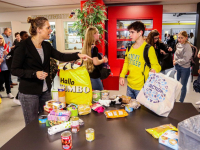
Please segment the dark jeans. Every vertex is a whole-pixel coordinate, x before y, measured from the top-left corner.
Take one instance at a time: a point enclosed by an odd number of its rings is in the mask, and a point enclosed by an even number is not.
[[[10,84],[11,86],[12,83],[11,74],[11,72],[9,76]]]
[[[179,81],[181,79],[182,88],[181,91],[181,96],[179,101],[183,103],[187,92],[187,84],[190,74],[190,67],[188,68],[181,67],[180,65],[175,65],[175,69],[177,70],[177,80]]]
[[[39,109],[40,106],[40,110],[45,104],[45,102],[52,99],[51,96],[50,92],[49,91],[45,91],[47,92],[44,92],[40,95],[36,95],[24,94],[19,92],[19,96],[18,97],[21,103],[22,108],[25,121],[26,125],[27,125],[36,118],[38,117],[38,113]]]
[[[10,71],[8,70],[4,71],[1,71],[0,74],[0,85],[3,85],[5,82],[6,92],[7,94],[11,93],[10,82],[10,77],[9,79]]]
[[[92,87],[93,90],[101,90],[99,91],[103,90],[103,85],[100,78],[95,79],[91,78],[89,79],[91,79]]]

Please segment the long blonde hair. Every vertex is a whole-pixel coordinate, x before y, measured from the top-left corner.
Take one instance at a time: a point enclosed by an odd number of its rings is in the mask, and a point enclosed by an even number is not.
[[[4,47],[6,43],[5,42],[4,38],[0,33],[0,38],[4,39],[3,40],[3,43],[2,43]]]
[[[86,30],[85,38],[82,50],[82,54],[86,54],[91,57],[92,55],[91,53],[92,45],[95,44],[96,40],[95,42],[94,33],[95,35],[98,31],[99,30],[95,27],[92,26],[90,27]],[[93,61],[88,59],[88,60],[84,62],[84,64],[86,67],[89,73],[93,72],[94,68]]]

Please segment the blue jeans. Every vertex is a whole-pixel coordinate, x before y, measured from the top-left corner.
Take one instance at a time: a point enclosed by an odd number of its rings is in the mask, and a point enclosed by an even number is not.
[[[177,80],[179,81],[181,79],[182,88],[181,91],[181,96],[179,101],[181,102],[185,102],[184,101],[187,91],[187,84],[190,74],[190,67],[188,68],[181,67],[181,66],[177,64],[176,66],[175,64],[175,68],[177,71]]]
[[[140,91],[138,90],[131,89],[128,85],[127,87],[127,96],[131,97],[132,99],[136,99],[136,98]]]
[[[100,78],[94,79],[95,78],[90,78],[92,85],[92,89],[95,90],[103,90],[103,85]]]

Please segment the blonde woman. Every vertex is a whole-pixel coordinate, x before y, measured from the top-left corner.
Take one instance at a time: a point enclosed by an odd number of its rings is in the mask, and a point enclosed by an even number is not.
[[[105,57],[102,58],[101,55],[98,54],[98,49],[95,45],[96,41],[100,40],[99,39],[99,33],[97,28],[95,27],[89,27],[86,32],[86,34],[84,43],[82,53],[87,55],[93,58],[92,60],[89,60],[85,62],[84,63],[89,73],[92,85],[92,89],[95,90],[103,90],[103,85],[100,78],[101,74],[100,75],[100,70],[102,66],[100,65],[103,63],[105,63],[109,60]]]
[[[1,66],[0,71],[0,85],[3,85],[5,82],[6,91],[8,99],[9,98],[13,99],[15,97],[11,94],[10,81],[10,77],[9,79],[10,74],[10,70],[9,72],[7,65],[6,64],[6,56],[9,52],[9,45],[6,44],[4,39],[2,35],[0,35],[0,64],[1,64],[0,68]]]
[[[187,41],[188,37],[188,35],[186,31],[181,31],[178,35],[178,42],[176,46],[176,52],[175,52],[173,64],[175,65],[175,69],[177,70],[177,80],[179,81],[181,78],[181,84],[183,85],[181,91],[181,96],[179,101],[182,102],[184,102],[185,96],[186,96],[187,88],[186,88],[188,80],[190,73],[190,64],[192,55],[192,51],[190,43]]]

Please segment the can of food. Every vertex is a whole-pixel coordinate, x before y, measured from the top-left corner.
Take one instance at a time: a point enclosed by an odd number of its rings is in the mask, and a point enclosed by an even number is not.
[[[71,129],[72,133],[76,133],[79,132],[80,128],[79,123],[79,117],[73,117],[70,119],[71,123]]]
[[[85,130],[86,134],[86,140],[91,142],[92,141],[95,139],[94,130],[93,128],[89,128]]]
[[[98,90],[94,90],[93,93],[93,100],[94,102],[98,102],[99,100],[100,98],[101,100],[101,92]]]
[[[65,103],[65,87],[59,87],[58,90],[58,98],[59,102]]]
[[[107,90],[102,90],[101,93],[101,99],[104,100],[109,100],[109,91]]]
[[[43,123],[41,124],[46,123],[47,119],[47,115],[40,115],[38,119],[39,119],[39,123]]]
[[[61,136],[62,144],[62,149],[67,150],[71,150],[72,148],[72,135],[70,131],[64,131],[66,132],[62,132]]]

